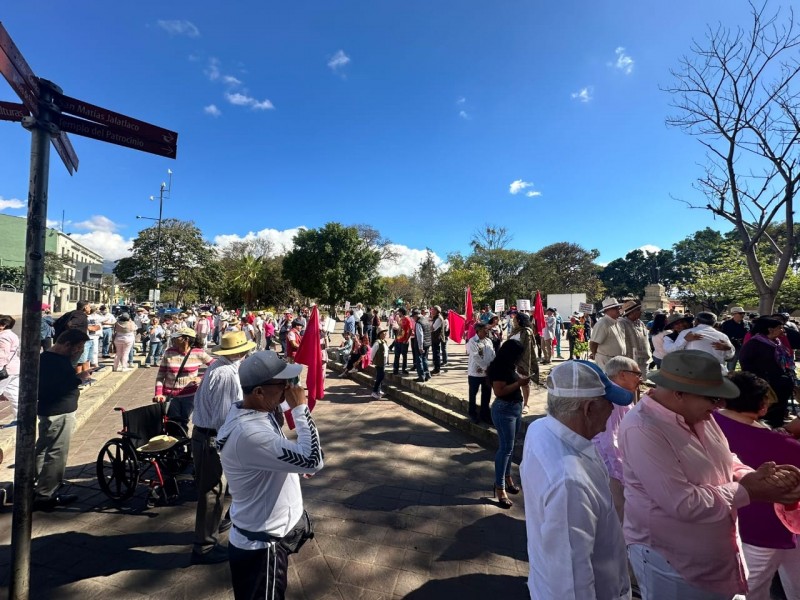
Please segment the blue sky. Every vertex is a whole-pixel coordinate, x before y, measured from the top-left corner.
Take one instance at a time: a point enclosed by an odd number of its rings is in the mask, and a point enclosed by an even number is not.
[[[703,152],[697,140],[664,125],[670,97],[658,88],[671,82],[670,70],[709,23],[748,24],[748,4],[729,0],[638,2],[435,1],[241,2],[230,8],[206,1],[114,3],[86,0],[55,11],[53,1],[30,0],[5,5],[0,18],[36,74],[60,84],[66,94],[180,132],[176,161],[70,135],[81,162],[73,178],[52,154],[48,218],[59,223],[65,210],[66,229],[111,259],[120,258],[139,229],[150,224],[134,215],[157,216],[159,205],[148,201],[173,169],[172,197],[164,203],[164,216],[194,220],[211,242],[257,234],[287,243],[297,226],[318,227],[329,221],[371,224],[401,247],[401,260],[384,272],[413,271],[427,245],[442,259],[449,251],[468,251],[471,234],[486,222],[509,228],[514,247],[533,251],[553,242],[570,241],[599,250],[605,263],[643,245],[665,248],[706,225],[727,229],[725,224],[672,198],[700,199],[690,184],[702,173]],[[27,195],[29,136],[18,124],[0,121],[0,205],[7,214],[24,214]],[[1,80],[0,100],[16,101],[13,91]]]

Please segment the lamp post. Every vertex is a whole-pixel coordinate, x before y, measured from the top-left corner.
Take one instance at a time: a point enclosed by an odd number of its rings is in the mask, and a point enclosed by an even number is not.
[[[160,290],[160,266],[161,226],[163,214],[163,202],[166,192],[166,196],[168,199],[171,189],[172,173],[171,169],[168,169],[169,180],[169,184],[162,182],[160,186],[159,199],[159,216],[157,220],[157,247],[155,267],[156,290]],[[150,196],[151,201],[155,200],[155,196]],[[136,217],[139,218],[148,218],[146,217]]]

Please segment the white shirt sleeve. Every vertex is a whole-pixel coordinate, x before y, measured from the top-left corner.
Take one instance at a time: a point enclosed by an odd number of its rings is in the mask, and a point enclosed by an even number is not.
[[[684,349],[687,343],[685,338],[687,333],[692,330],[688,329],[681,332],[674,342],[668,335],[664,335],[663,341],[663,345],[664,353],[671,353],[671,352]]]

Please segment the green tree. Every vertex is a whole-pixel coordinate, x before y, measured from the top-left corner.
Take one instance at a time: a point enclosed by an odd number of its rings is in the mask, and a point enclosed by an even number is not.
[[[440,275],[436,293],[434,297],[435,303],[441,305],[443,309],[452,309],[464,315],[465,290],[469,285],[474,299],[485,297],[491,287],[491,281],[488,269],[483,265],[469,265],[464,257],[456,252],[447,256],[449,268]]]
[[[713,262],[697,262],[687,266],[690,275],[684,283],[679,295],[689,305],[700,306],[706,310],[721,314],[729,304],[753,305],[758,299],[757,291],[747,269],[746,261],[734,243],[727,242],[727,253],[720,256]]]
[[[426,254],[415,273],[415,278],[418,283],[419,290],[421,291],[421,300],[422,304],[431,304],[438,284],[439,270],[435,260],[434,255],[430,248],[426,248]]]
[[[666,89],[677,112],[666,121],[696,137],[706,150],[708,160],[704,174],[698,178],[696,186],[705,199],[693,205],[706,209],[732,224],[750,276],[756,287],[761,314],[771,313],[782,282],[795,256],[796,242],[793,203],[800,179],[800,106],[795,80],[800,71],[797,52],[800,47],[800,33],[791,8],[786,18],[781,18],[780,9],[771,16],[765,14],[767,2],[759,9],[751,4],[752,26],[731,30],[721,24],[708,30],[705,43],[693,43],[690,55],[682,59],[679,69],[673,72],[675,83]],[[785,236],[779,245],[769,234],[770,225],[781,220],[785,221]],[[766,269],[767,264],[775,264],[775,269]]]
[[[600,270],[599,276],[611,296],[618,297],[635,296],[643,299],[646,284],[655,283],[661,283],[668,291],[681,277],[676,269],[675,253],[670,250],[664,250],[654,253],[636,249],[627,253],[625,257],[613,260]],[[685,276],[688,271],[680,271]]]
[[[356,299],[359,288],[376,276],[381,254],[379,250],[373,248],[360,236],[356,227],[348,227],[332,222],[326,224],[323,228],[303,230],[294,237],[294,247],[284,258],[283,267],[284,272],[294,287],[307,297],[317,299],[323,304],[330,305],[332,312],[337,304],[351,297]]]
[[[600,252],[595,249],[587,250],[575,243],[560,242],[547,246],[532,254],[520,274],[520,278],[524,284],[526,297],[538,290],[545,294],[576,293],[586,293],[588,302],[597,300],[594,295],[602,292],[603,287],[598,278],[600,268],[595,261]]]
[[[422,294],[417,279],[406,275],[399,275],[382,278],[383,284],[386,291],[384,298],[389,304],[393,304],[400,299],[404,302],[408,302],[414,305],[421,304]]]
[[[201,232],[193,222],[174,219],[164,219],[161,224],[160,247],[157,227],[153,226],[140,231],[138,236],[134,239],[131,256],[119,260],[113,272],[138,300],[147,298],[148,290],[156,288],[156,260],[158,256],[158,270],[161,282],[161,301],[173,300],[178,306],[202,296],[201,291],[210,289],[212,278],[213,250],[203,238]]]

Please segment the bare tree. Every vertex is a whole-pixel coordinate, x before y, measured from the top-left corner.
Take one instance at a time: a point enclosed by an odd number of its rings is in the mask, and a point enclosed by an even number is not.
[[[359,237],[364,240],[371,249],[380,251],[381,262],[391,262],[396,260],[399,256],[397,252],[393,249],[391,240],[383,237],[377,229],[367,224],[355,224]]]
[[[800,176],[798,145],[800,138],[800,106],[794,80],[800,70],[798,56],[800,37],[791,7],[784,16],[779,10],[772,16],[765,15],[766,3],[759,9],[751,3],[752,27],[732,30],[722,25],[709,28],[703,44],[694,41],[690,54],[681,60],[679,69],[672,72],[677,82],[664,90],[673,95],[672,105],[679,112],[667,119],[667,124],[678,127],[697,137],[706,149],[708,161],[704,174],[694,186],[707,197],[702,207],[733,224],[759,296],[759,311],[764,314],[772,313],[776,297],[792,259],[796,242],[793,214],[793,202]],[[784,220],[787,234],[780,244],[768,233],[770,223]]]

